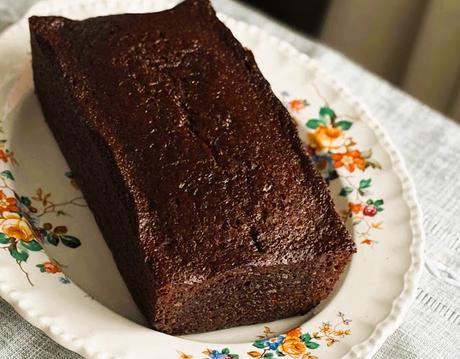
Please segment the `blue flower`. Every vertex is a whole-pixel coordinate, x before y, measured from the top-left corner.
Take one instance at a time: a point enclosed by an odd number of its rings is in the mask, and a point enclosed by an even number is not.
[[[264,346],[270,349],[271,350],[276,350],[281,343],[283,342],[284,338],[285,337],[281,335],[276,337],[264,340]]]
[[[210,353],[209,354],[209,359],[226,359],[227,357],[227,355],[216,350],[214,350]]]
[[[288,97],[290,95],[289,92],[288,92],[284,90],[284,91],[281,92],[281,96],[286,97]]]

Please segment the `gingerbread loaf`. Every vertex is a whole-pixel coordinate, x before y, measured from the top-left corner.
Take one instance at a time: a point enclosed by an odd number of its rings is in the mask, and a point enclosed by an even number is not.
[[[218,19],[208,0],[188,0],[171,9],[159,13],[113,15],[74,21],[61,17],[30,17],[30,27],[34,84],[45,118],[78,182],[131,294],[154,329],[172,334],[193,333],[274,320],[305,313],[327,297],[356,250],[351,238],[336,212],[326,185],[303,151],[295,128],[288,113],[260,72],[250,51],[244,48]]]

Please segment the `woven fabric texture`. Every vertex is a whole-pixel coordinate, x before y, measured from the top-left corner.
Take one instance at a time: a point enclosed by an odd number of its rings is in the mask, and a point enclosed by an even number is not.
[[[449,359],[460,358],[460,179],[460,126],[405,94],[351,62],[341,55],[322,45],[302,36],[246,7],[228,0],[214,0],[217,9],[238,19],[258,25],[266,31],[290,42],[301,51],[318,60],[322,67],[341,83],[380,121],[403,156],[416,187],[424,218],[424,226],[426,234],[426,262],[415,300],[399,328],[386,341],[373,358],[390,358],[444,358]],[[0,358],[16,359],[23,358],[79,358],[77,354],[68,351],[54,342],[42,332],[25,321],[4,300],[0,299]],[[0,30],[14,21],[35,1],[31,0],[1,0],[0,5]]]

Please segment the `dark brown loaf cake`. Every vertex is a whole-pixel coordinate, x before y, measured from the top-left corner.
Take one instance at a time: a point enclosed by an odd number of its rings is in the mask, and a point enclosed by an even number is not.
[[[30,26],[35,88],[46,119],[80,185],[133,297],[154,328],[172,334],[192,333],[273,320],[305,313],[327,297],[355,250],[354,244],[337,214],[325,183],[304,154],[289,115],[260,72],[250,51],[244,49],[217,17],[207,0],[188,0],[172,9],[158,13],[115,15],[75,21],[60,17],[31,17]]]

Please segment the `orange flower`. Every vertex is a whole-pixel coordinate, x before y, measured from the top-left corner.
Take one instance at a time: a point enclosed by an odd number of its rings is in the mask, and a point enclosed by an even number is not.
[[[311,146],[312,147],[319,151],[326,149],[330,149],[334,141],[338,138],[342,136],[342,130],[338,128],[330,127],[320,126],[312,133],[308,133],[308,140]]]
[[[350,211],[356,214],[360,212],[362,210],[363,206],[361,203],[354,203],[350,202],[348,205]]]
[[[6,153],[1,148],[0,150],[0,160],[6,163],[7,161],[8,163],[8,157]]]
[[[18,211],[19,209],[16,205],[16,199],[13,197],[7,197],[6,194],[2,191],[0,191],[0,210],[1,212],[6,211]]]
[[[8,237],[27,242],[29,242],[35,239],[34,234],[29,223],[17,213],[13,212],[3,212],[2,215],[3,218],[0,219],[0,231],[7,235]]]
[[[289,331],[285,334],[287,338],[288,337],[299,337],[301,335],[301,331],[299,327],[295,328]]]
[[[56,273],[61,272],[61,270],[59,266],[55,263],[48,261],[43,263],[44,268],[47,273]]]
[[[294,111],[298,111],[305,107],[305,101],[296,99],[289,101],[289,105],[290,109]]]
[[[279,350],[286,355],[295,358],[301,357],[300,356],[305,353],[306,349],[305,343],[297,336],[288,336],[288,334],[279,347]]]
[[[373,240],[369,239],[365,239],[360,243],[368,245],[372,245],[374,242]]]
[[[360,150],[353,150],[343,153],[334,154],[330,157],[334,160],[334,166],[337,168],[344,167],[350,172],[354,172],[355,168],[357,167],[362,170],[366,169],[365,168],[365,160],[362,156]]]

